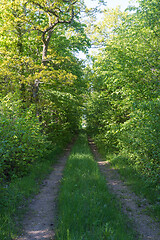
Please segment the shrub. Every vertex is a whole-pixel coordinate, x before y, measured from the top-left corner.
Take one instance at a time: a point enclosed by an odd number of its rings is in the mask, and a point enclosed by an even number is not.
[[[28,170],[28,166],[31,164],[45,153],[48,143],[46,137],[43,135],[40,124],[38,121],[37,117],[33,115],[34,110],[34,106],[32,106],[28,109],[24,111],[21,110],[21,102],[16,100],[13,101],[13,96],[9,95],[2,100],[0,111],[0,140],[1,138],[0,145],[0,171],[1,181],[5,179],[10,180],[12,177],[24,175]]]
[[[130,159],[130,164],[132,165],[145,176],[146,180],[151,182],[155,182],[155,183],[159,181],[160,171],[160,166],[159,162],[160,158],[160,149],[159,145],[160,141],[160,124],[159,126],[160,118],[160,100],[154,100],[149,102],[143,102],[138,104],[134,104],[134,107],[130,120],[121,125],[121,135],[119,143],[123,151],[127,152]]]

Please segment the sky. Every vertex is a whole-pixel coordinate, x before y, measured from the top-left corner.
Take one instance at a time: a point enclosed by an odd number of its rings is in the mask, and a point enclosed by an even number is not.
[[[106,3],[106,7],[111,8],[115,8],[116,6],[120,6],[121,10],[124,11],[129,5],[133,5],[136,6],[137,4],[136,5],[136,0],[107,0],[105,1]],[[97,0],[85,0],[85,2],[88,8],[91,8],[96,6],[97,4]],[[86,59],[86,55],[84,53],[80,52],[78,55],[79,58],[82,59]],[[89,51],[91,52],[92,51],[92,47]],[[101,16],[97,17],[100,18],[100,17]]]
[[[129,4],[129,0],[108,0],[107,3],[107,7],[112,8],[118,6],[116,5],[120,5],[121,6],[121,10],[125,10],[125,7],[126,9]]]
[[[120,6],[122,11],[126,9],[130,3],[131,2],[135,2],[135,0],[130,0],[132,1],[128,0],[107,0],[106,3],[107,5],[106,6],[110,8],[114,8],[119,5]],[[87,7],[92,7],[96,5],[96,0],[85,0],[85,4],[86,2]]]

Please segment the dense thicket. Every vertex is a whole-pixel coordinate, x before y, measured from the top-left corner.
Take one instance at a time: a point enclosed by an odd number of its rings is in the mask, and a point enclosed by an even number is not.
[[[93,37],[94,42],[98,42],[98,47],[102,49],[99,54],[93,57],[93,69],[90,73],[91,87],[91,91],[87,107],[87,125],[88,131],[95,139],[101,148],[106,152],[114,152],[118,154],[123,155],[130,165],[145,178],[148,183],[159,184],[160,170],[160,124],[159,77],[159,36],[160,38],[159,17],[160,10],[158,0],[144,0],[139,2],[139,7],[132,8],[122,13],[118,8],[114,10],[105,10],[103,20],[100,24],[96,24],[92,27],[97,32]]]
[[[82,97],[86,88],[86,83],[83,76],[83,66],[82,61],[75,57],[75,53],[79,51],[86,52],[89,45],[89,41],[84,31],[84,25],[79,21],[80,11],[86,9],[82,1],[43,1],[39,0],[33,1],[10,1],[2,0],[0,6],[0,51],[1,55],[0,60],[1,69],[0,74],[0,98],[1,102],[0,113],[0,171],[0,179],[9,179],[15,176],[24,174],[27,170],[27,166],[46,153],[57,145],[66,144],[77,131],[81,122],[82,108]]]

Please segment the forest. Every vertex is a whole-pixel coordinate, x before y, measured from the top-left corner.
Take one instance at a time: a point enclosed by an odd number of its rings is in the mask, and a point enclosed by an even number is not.
[[[159,202],[160,184],[160,83],[159,75],[160,69],[160,48],[159,44],[160,30],[159,22],[160,16],[160,5],[158,0],[138,0],[138,6],[131,5],[123,12],[119,7],[112,9],[107,7],[105,1],[99,0],[97,7],[88,8],[83,0],[1,0],[0,5],[0,195],[3,212],[5,207],[6,194],[10,194],[7,190],[7,186],[29,175],[32,168],[39,166],[49,159],[53,152],[60,152],[76,136],[82,131],[94,141],[98,148],[99,152],[113,164],[122,168],[126,166],[142,181],[147,191],[154,191],[149,198],[155,202],[153,211],[157,216],[160,212]],[[79,57],[80,53],[86,56],[84,60]],[[96,17],[100,14],[100,18]]]

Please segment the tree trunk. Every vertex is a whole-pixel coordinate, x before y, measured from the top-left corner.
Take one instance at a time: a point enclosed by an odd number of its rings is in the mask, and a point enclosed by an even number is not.
[[[45,38],[47,39],[43,38],[43,47],[42,58],[42,62],[45,67],[47,64],[47,56],[48,48],[51,36],[52,36],[52,32],[51,29],[48,33],[47,37]]]

